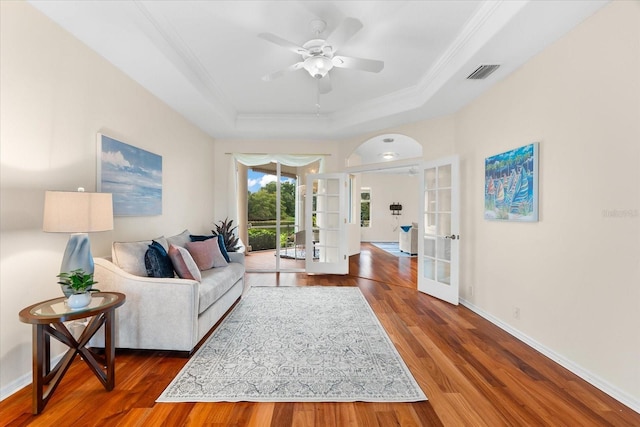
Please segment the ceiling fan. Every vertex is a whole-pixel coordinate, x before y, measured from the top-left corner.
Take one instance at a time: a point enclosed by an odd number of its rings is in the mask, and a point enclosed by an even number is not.
[[[261,77],[266,81],[270,81],[280,77],[288,72],[301,69],[305,69],[310,75],[318,80],[319,93],[325,94],[332,90],[329,71],[334,67],[353,69],[377,73],[383,69],[385,62],[378,60],[349,57],[336,55],[337,50],[357,33],[364,25],[357,19],[348,17],[344,19],[338,27],[325,39],[321,39],[320,34],[326,29],[326,23],[321,20],[312,20],[310,25],[315,37],[300,46],[271,33],[260,33],[258,37],[288,49],[302,56],[300,61],[288,67]]]

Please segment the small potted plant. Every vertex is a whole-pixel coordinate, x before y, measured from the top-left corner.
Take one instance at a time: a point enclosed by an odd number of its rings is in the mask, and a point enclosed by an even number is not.
[[[74,309],[86,307],[91,302],[91,296],[90,292],[98,292],[98,289],[93,289],[92,286],[98,282],[93,280],[93,274],[87,274],[82,268],[68,272],[63,272],[56,276],[61,280],[58,282],[61,286],[63,291],[68,298],[67,303],[69,307]]]

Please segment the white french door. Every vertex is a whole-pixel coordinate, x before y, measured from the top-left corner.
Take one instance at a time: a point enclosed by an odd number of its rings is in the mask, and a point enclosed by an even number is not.
[[[306,258],[306,273],[348,274],[347,238],[346,233],[347,214],[346,203],[346,174],[334,173],[336,174],[308,174],[306,187],[307,191],[305,212],[306,216],[305,224],[306,228],[305,238]]]
[[[421,169],[421,214],[419,220],[418,277],[418,290],[458,306],[459,296],[459,185],[459,161],[457,156],[424,163]]]

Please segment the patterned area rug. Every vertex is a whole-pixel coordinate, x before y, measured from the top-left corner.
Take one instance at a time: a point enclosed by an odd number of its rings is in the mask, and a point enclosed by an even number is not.
[[[371,244],[395,256],[400,257],[415,257],[418,255],[411,255],[408,253],[400,251],[398,242],[372,242]]]
[[[354,401],[377,402],[413,402],[427,399],[406,366],[359,289],[346,287],[254,287],[225,319],[159,397],[157,402],[193,402],[242,401],[265,402],[349,402]]]

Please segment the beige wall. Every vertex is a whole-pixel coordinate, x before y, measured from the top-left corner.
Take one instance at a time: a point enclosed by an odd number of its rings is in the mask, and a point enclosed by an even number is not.
[[[90,235],[94,256],[110,255],[110,241],[174,234],[188,228],[197,232],[209,230],[214,217],[215,198],[212,167],[213,140],[194,127],[160,101],[26,3],[1,1],[0,114],[1,183],[0,292],[0,387],[3,396],[16,385],[30,381],[31,359],[31,327],[19,322],[18,313],[21,308],[41,300],[61,295],[56,279],[68,235],[42,233],[42,215],[44,191],[49,189],[74,191],[79,185],[95,192],[96,184],[96,132],[103,132],[130,144],[163,156],[163,216],[116,218],[114,231]]]
[[[460,155],[462,176],[461,273],[461,295],[473,305],[551,350],[614,392],[640,405],[640,203],[640,2],[619,1],[610,4],[456,115],[455,151]],[[497,223],[483,220],[484,158],[535,141],[540,141],[540,221],[536,223]],[[520,307],[520,320],[513,317],[513,307]],[[628,216],[606,216],[616,210]]]
[[[420,183],[417,175],[397,175],[385,173],[367,173],[360,176],[360,187],[368,187],[372,189],[371,196],[371,227],[361,229],[361,240],[367,242],[397,242],[399,238],[400,225],[408,225],[419,220],[419,199],[416,195],[420,192]],[[391,203],[399,203],[404,207],[399,215],[393,215],[389,208]]]

